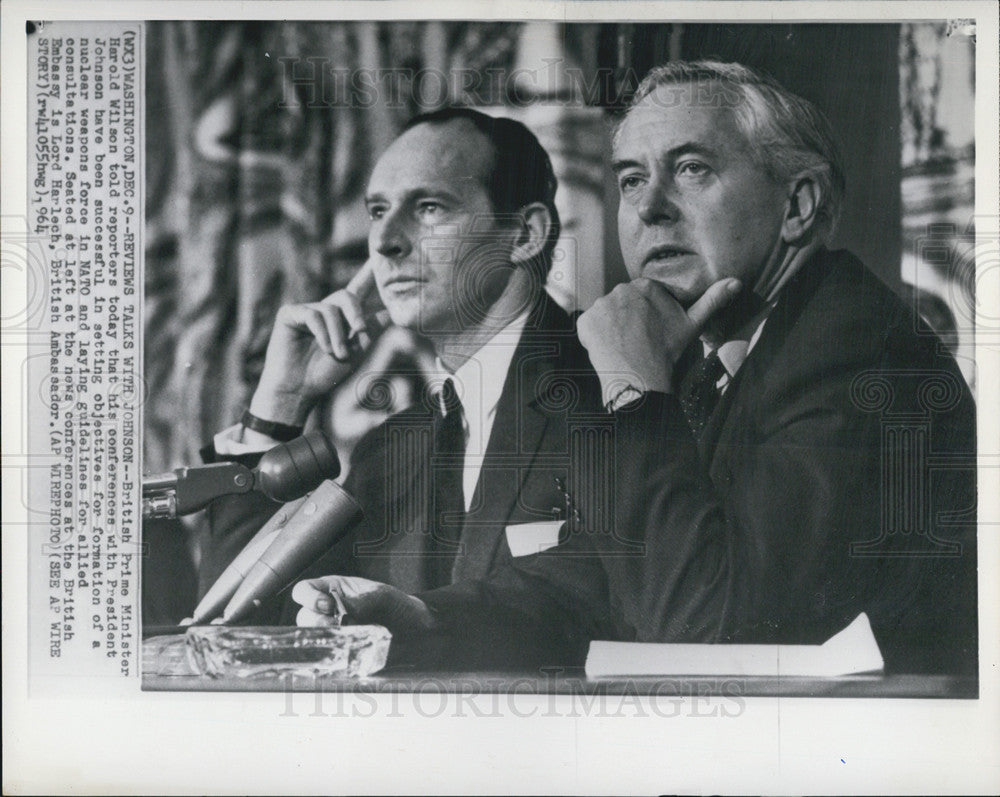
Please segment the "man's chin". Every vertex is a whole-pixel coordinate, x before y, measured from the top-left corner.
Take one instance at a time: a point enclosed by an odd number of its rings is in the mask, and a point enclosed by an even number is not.
[[[401,293],[397,293],[390,291],[386,291],[380,294],[382,302],[388,313],[391,320],[394,325],[412,328],[416,328],[421,322],[422,317],[426,315],[425,298],[416,291],[408,291]]]
[[[420,335],[430,336],[455,332],[456,322],[453,317],[440,314],[435,314],[423,311],[418,307],[387,307],[391,321],[394,325],[406,328]]]
[[[401,307],[395,303],[385,305],[392,325],[416,330],[420,324],[420,320],[419,313],[409,308]]]
[[[694,304],[704,291],[697,291],[692,289],[689,285],[679,284],[676,279],[672,279],[667,276],[659,276],[654,273],[643,273],[642,277],[650,280],[662,286],[679,305],[686,311]]]

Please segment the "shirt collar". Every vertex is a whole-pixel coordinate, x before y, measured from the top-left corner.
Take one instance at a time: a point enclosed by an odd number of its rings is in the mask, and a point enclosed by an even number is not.
[[[758,341],[767,320],[777,301],[773,300],[766,305],[763,310],[759,313],[731,337],[715,349],[726,372],[723,378],[726,382],[734,377],[743,364]],[[703,340],[703,351],[706,356],[712,351],[712,347]]]
[[[773,264],[759,279],[755,287],[755,293],[766,298],[767,303],[763,309],[729,339],[719,345],[716,351],[726,371],[719,384],[724,385],[735,376],[759,339],[770,313],[777,303],[780,292],[822,246],[820,242],[814,241],[806,246],[790,250],[783,262]],[[713,348],[703,340],[704,352],[706,357]]]
[[[484,449],[487,443],[492,416],[499,402],[514,353],[530,314],[526,312],[500,330],[452,374],[445,367],[438,357],[436,364],[442,375],[454,379],[458,396],[462,403],[467,435],[468,453],[475,453]]]

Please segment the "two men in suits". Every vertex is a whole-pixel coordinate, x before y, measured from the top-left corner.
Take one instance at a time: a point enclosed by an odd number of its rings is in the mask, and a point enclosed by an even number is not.
[[[368,433],[355,447],[345,487],[364,508],[365,520],[309,572],[359,574],[413,592],[482,577],[516,557],[555,543],[565,510],[564,496],[570,429],[577,414],[601,411],[597,379],[576,336],[573,321],[543,291],[560,227],[554,200],[556,182],[548,155],[521,123],[465,109],[450,109],[416,117],[376,163],[367,188],[370,260],[348,287],[316,303],[283,307],[277,315],[262,376],[243,421],[215,438],[218,456],[251,455],[299,433],[314,406],[351,372],[380,320],[365,314],[365,296],[376,290],[390,320],[430,340],[439,365],[429,390],[410,408]],[[202,566],[203,591],[277,508],[260,497],[241,496],[212,507],[213,544]]]
[[[655,69],[643,82],[614,138],[614,163],[619,189],[618,231],[631,282],[618,286],[579,318],[578,328],[614,420],[613,453],[603,464],[615,483],[605,512],[614,522],[605,530],[598,512],[570,525],[566,544],[494,572],[489,578],[415,595],[358,579],[328,578],[323,589],[338,595],[355,622],[385,622],[398,633],[422,631],[427,639],[474,627],[517,625],[558,641],[551,663],[565,663],[588,639],[819,644],[866,612],[890,672],[974,672],[976,668],[975,406],[956,364],[931,331],[849,252],[827,250],[845,191],[843,171],[827,122],[811,104],[740,64],[677,62]],[[326,604],[300,585],[294,596],[320,618]]]

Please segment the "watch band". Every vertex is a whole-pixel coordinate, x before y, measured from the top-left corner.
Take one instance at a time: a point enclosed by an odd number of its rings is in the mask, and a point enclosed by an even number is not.
[[[254,415],[247,409],[242,415],[241,422],[244,427],[266,435],[281,442],[288,442],[302,435],[305,428],[262,419]]]
[[[612,413],[644,396],[644,391],[630,384],[624,387],[610,400],[606,403],[605,407],[608,412]]]

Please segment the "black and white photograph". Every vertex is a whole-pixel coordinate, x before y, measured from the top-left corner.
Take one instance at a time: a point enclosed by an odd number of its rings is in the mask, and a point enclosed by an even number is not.
[[[652,650],[663,656],[663,675],[699,675],[641,643],[724,645],[704,648],[706,672],[722,676],[817,675],[740,659],[740,645],[820,646],[856,622],[866,631],[831,653],[819,683],[791,682],[796,693],[975,697],[977,691],[975,374],[971,357],[974,43],[959,22],[894,25],[442,23],[151,23],[146,26],[147,125],[144,472],[187,466],[186,473],[144,483],[143,623],[182,624],[187,634],[157,641],[144,684],[154,688],[216,688],[299,674],[400,675],[478,670],[531,674],[583,667],[592,640],[620,642],[590,667],[600,676],[656,676]],[[182,679],[157,662],[186,638],[198,675]],[[186,493],[209,494],[207,508],[185,505]],[[254,489],[232,488],[234,464]]]
[[[997,389],[997,16],[986,4],[604,3],[427,5],[396,3],[297,4],[293,15],[272,4],[83,5],[56,15],[24,2],[4,16],[5,70],[16,25],[24,88],[5,76],[6,101],[27,109],[4,133],[5,183],[17,181],[17,204],[4,209],[4,282],[26,297],[4,303],[4,370],[18,373],[17,407],[5,391],[5,513],[5,651],[17,647],[18,699],[4,710],[23,729],[6,793],[201,793],[991,793],[1000,785],[996,752],[998,625]],[[97,715],[131,761],[122,772],[85,732],[40,769],[41,708],[75,728]]]

